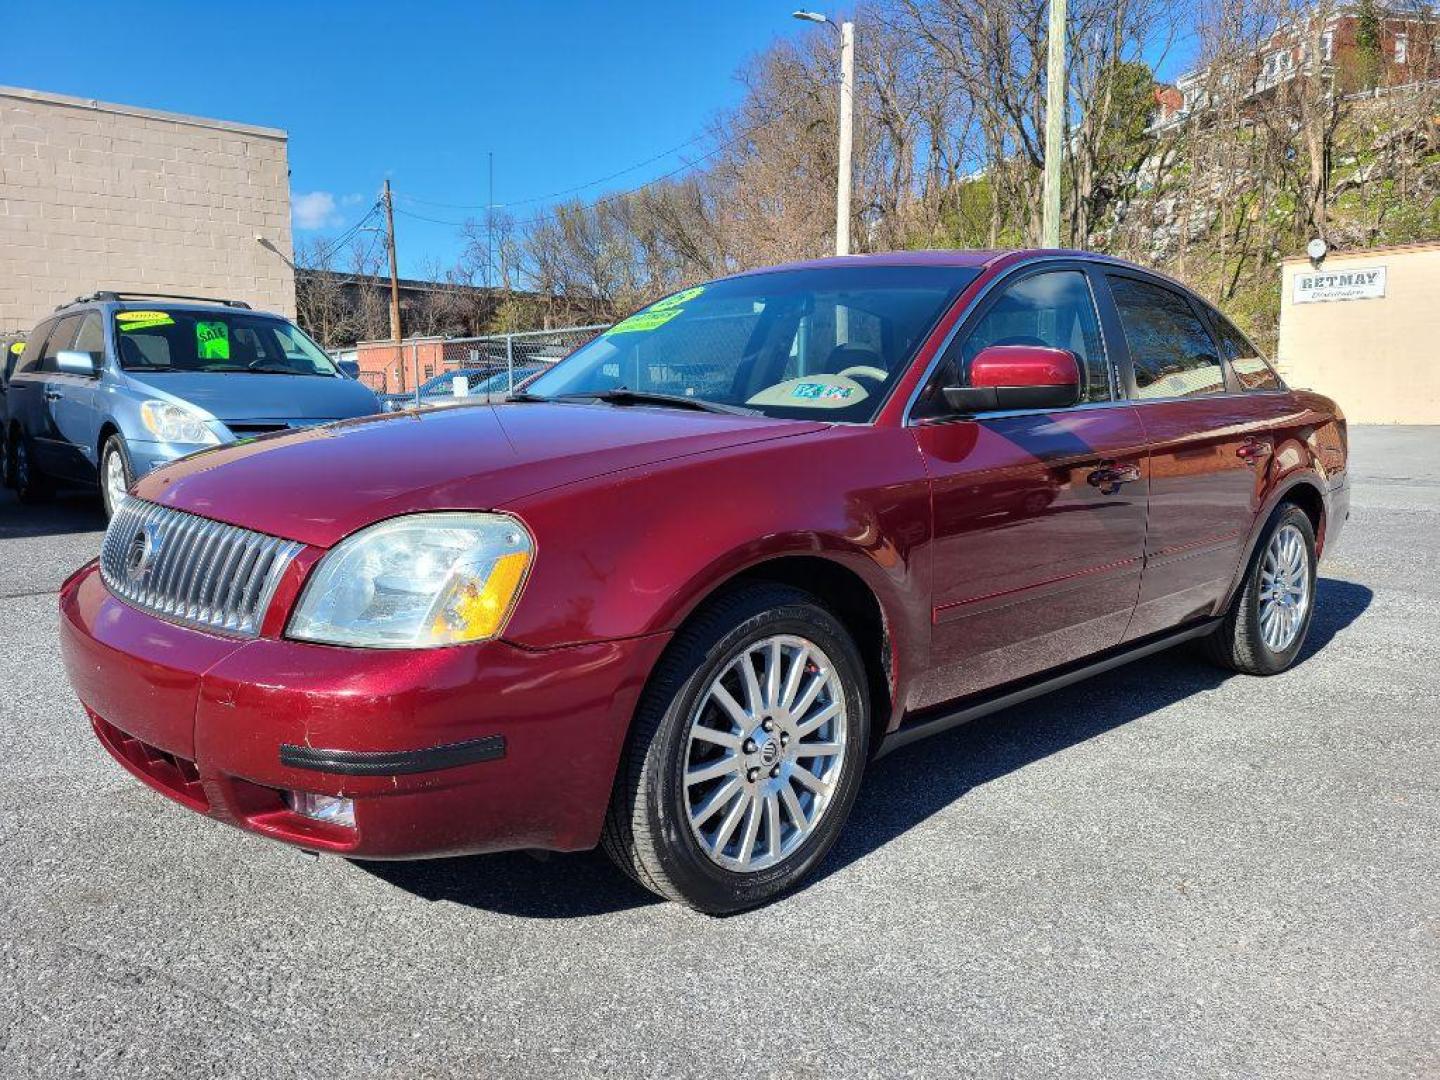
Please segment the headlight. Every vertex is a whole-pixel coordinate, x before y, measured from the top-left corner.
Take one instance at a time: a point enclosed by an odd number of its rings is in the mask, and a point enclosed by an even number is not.
[[[321,643],[389,648],[421,648],[487,640],[498,635],[516,602],[533,557],[534,545],[527,529],[512,517],[489,513],[435,512],[397,518],[361,530],[324,555],[313,571],[289,625],[289,637]]]
[[[145,427],[162,441],[189,444],[219,444],[219,439],[206,423],[207,417],[193,410],[174,403],[157,400],[147,400],[141,404],[141,417]]]

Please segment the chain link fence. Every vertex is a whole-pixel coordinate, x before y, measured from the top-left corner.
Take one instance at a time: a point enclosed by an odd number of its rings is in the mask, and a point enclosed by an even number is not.
[[[469,396],[499,398],[515,390],[608,328],[609,323],[584,326],[462,338],[407,339],[398,346],[380,346],[395,351],[393,370],[361,370],[359,379],[401,408],[407,398],[416,403],[454,395],[456,377],[464,377]]]
[[[608,328],[608,324],[595,325],[469,338],[447,339],[442,343],[441,374],[480,373],[491,378],[498,388],[507,392],[547,369]]]

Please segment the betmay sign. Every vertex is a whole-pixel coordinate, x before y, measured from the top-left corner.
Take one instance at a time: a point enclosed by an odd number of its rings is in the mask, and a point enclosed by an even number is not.
[[[1294,280],[1293,302],[1298,304],[1303,303],[1383,298],[1386,294],[1386,266],[1330,271],[1313,271],[1297,273]]]

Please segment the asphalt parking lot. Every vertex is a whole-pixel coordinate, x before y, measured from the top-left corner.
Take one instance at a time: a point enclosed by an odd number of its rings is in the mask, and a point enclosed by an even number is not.
[[[102,754],[66,686],[55,641],[55,588],[97,550],[101,522],[95,502],[73,497],[33,510],[0,495],[0,1076],[249,1077],[634,1076],[695,1077],[1414,1077],[1440,1074],[1440,428],[1353,431],[1354,517],[1322,569],[1317,615],[1303,663],[1276,679],[1227,678],[1187,652],[1166,654],[892,755],[873,768],[840,846],[808,888],[761,911],[716,921],[652,899],[595,853],[538,860],[521,854],[422,864],[360,865],[308,857],[199,818],[141,787]]]

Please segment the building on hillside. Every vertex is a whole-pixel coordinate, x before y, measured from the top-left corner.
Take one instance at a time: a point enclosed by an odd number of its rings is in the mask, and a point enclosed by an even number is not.
[[[1331,253],[1317,262],[1301,256],[1282,263],[1282,293],[1277,362],[1280,372],[1291,386],[1315,389],[1335,399],[1351,423],[1440,424],[1440,362],[1433,344],[1440,339],[1440,307],[1434,300],[1440,289],[1440,242],[1399,247]]]
[[[1321,74],[1333,80],[1337,92],[1348,95],[1370,90],[1382,92],[1440,80],[1440,14],[1414,7],[1378,6],[1378,40],[1364,48],[1360,4],[1321,4],[1312,9],[1311,17],[1281,26],[1249,56],[1223,70],[1210,65],[1181,75],[1173,85],[1156,86],[1156,112],[1151,130],[1160,130],[1232,103],[1245,108],[1260,108],[1277,90],[1297,78],[1314,74],[1318,62]]]
[[[58,304],[98,290],[146,290],[243,300],[258,308],[295,314],[286,131],[16,88],[0,87],[0,333],[27,331]]]

